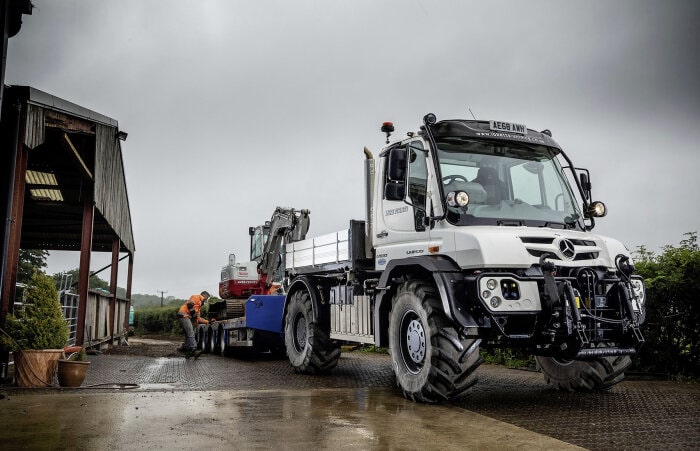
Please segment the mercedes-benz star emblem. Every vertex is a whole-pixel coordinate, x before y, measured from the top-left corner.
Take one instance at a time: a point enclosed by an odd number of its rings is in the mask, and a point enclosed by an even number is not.
[[[575,250],[573,242],[567,239],[564,239],[559,242],[559,249],[561,253],[565,258],[570,260],[574,258],[575,254]]]

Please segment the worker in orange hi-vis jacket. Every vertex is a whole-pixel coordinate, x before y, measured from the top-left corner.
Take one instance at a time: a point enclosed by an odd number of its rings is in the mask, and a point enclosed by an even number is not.
[[[197,358],[201,352],[196,349],[196,342],[194,336],[194,329],[193,324],[208,324],[207,320],[201,317],[200,313],[202,305],[207,301],[210,295],[207,291],[203,291],[198,295],[192,295],[187,302],[180,307],[177,313],[178,318],[183,328],[185,336],[185,342],[179,350],[185,353],[189,356],[193,355]]]

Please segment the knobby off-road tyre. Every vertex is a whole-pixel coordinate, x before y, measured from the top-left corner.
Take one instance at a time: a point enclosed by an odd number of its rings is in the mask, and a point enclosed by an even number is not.
[[[297,291],[290,301],[285,319],[285,345],[289,361],[296,372],[307,374],[327,373],[337,365],[341,351],[339,345],[330,339],[329,332],[313,319],[312,302],[310,295],[307,291]]]
[[[442,308],[441,302],[434,286],[423,281],[409,281],[398,287],[390,315],[389,335],[391,356],[397,383],[406,398],[414,401],[427,403],[457,400],[467,395],[467,390],[478,381],[474,371],[482,361],[479,352],[480,339],[466,338],[460,335],[453,322],[448,319]]]
[[[608,390],[624,379],[624,372],[632,363],[630,356],[600,357],[587,361],[558,359],[551,357],[536,356],[536,360],[544,376],[546,382],[563,391],[574,391],[587,392],[599,390]]]

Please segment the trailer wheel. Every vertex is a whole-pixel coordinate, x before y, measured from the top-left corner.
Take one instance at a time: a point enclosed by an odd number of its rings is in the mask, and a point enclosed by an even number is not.
[[[208,352],[215,354],[219,352],[218,345],[218,329],[214,327],[209,326],[208,328],[209,334],[209,339]]]
[[[536,356],[536,360],[546,382],[563,391],[574,391],[587,392],[599,390],[608,390],[624,379],[624,372],[632,363],[630,356],[599,357],[588,361],[559,359],[552,357]]]
[[[300,291],[295,293],[290,301],[285,320],[285,346],[290,363],[296,372],[308,374],[315,374],[327,372],[337,365],[340,355],[340,347],[330,339],[328,331],[324,330],[318,322],[314,321],[310,294],[306,291]]]
[[[224,357],[229,353],[227,353],[225,336],[226,332],[223,327],[219,327],[218,332],[219,345],[218,349],[221,356]]]
[[[457,400],[467,395],[467,391],[477,380],[475,370],[482,361],[479,352],[480,339],[465,338],[447,318],[434,286],[422,281],[407,281],[398,288],[390,315],[389,333],[390,349],[397,384],[402,390],[405,397],[414,401],[429,403],[433,402]]]
[[[195,330],[197,345],[197,349],[201,351],[204,351],[206,346],[205,342],[206,338],[206,335],[203,327],[197,327]]]

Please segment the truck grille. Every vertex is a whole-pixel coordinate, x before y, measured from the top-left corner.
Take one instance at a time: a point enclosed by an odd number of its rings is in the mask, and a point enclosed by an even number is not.
[[[562,260],[560,250],[555,243],[555,238],[551,237],[519,237],[530,254],[537,258],[546,253],[551,254],[551,259],[556,260]],[[590,240],[568,239],[575,247],[575,254],[571,260],[574,261],[581,261],[592,260],[598,258],[600,250],[595,241]]]

